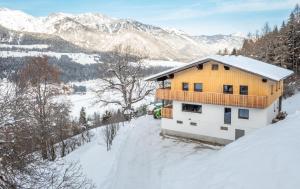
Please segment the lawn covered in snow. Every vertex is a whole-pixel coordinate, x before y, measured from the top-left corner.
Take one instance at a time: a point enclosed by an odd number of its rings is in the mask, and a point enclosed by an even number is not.
[[[132,121],[121,127],[119,132],[113,143],[112,150],[107,153],[101,132],[101,128],[93,130],[95,136],[91,142],[83,146],[66,156],[65,160],[72,161],[79,161],[88,177],[92,179],[96,184],[97,188],[106,189],[153,189],[157,188],[168,189],[180,189],[184,188],[191,189],[195,188],[200,189],[261,189],[293,189],[300,188],[300,181],[299,177],[300,169],[300,93],[284,101],[284,108],[289,113],[288,117],[284,120],[256,131],[222,148],[170,138],[164,138],[160,136],[159,120],[155,120],[150,116],[145,116]]]

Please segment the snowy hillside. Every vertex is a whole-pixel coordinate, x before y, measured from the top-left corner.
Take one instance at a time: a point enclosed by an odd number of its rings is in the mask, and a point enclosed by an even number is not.
[[[130,45],[143,52],[153,59],[184,60],[190,60],[197,57],[216,53],[219,49],[228,48],[229,50],[235,47],[240,48],[244,39],[245,38],[235,35],[197,36],[191,36],[183,32],[172,29],[166,29],[150,25],[144,24],[135,20],[111,18],[107,16],[97,13],[88,13],[75,15],[63,13],[55,13],[45,17],[34,17],[23,12],[15,10],[11,10],[6,8],[0,8],[0,25],[12,30],[23,32],[41,33],[45,35],[55,35],[60,37],[67,41],[86,49],[106,52],[112,50],[116,45],[123,44]]]
[[[258,130],[221,149],[216,147],[188,141],[169,138],[162,138],[159,134],[160,130],[159,125],[159,120],[155,120],[150,116],[142,117],[132,121],[121,128],[113,144],[112,151],[106,152],[104,141],[101,132],[101,128],[93,130],[95,136],[91,142],[69,154],[66,158],[67,161],[79,161],[82,165],[85,172],[97,185],[97,188],[106,189],[138,189],[142,188],[147,189],[159,188],[166,189],[180,189],[184,188],[193,189],[197,189],[201,188],[208,189],[257,189],[261,188],[268,189],[291,189],[300,188],[299,172],[300,146],[300,129],[299,125],[300,119],[300,94],[299,94],[284,101],[283,107],[290,114],[285,120]]]

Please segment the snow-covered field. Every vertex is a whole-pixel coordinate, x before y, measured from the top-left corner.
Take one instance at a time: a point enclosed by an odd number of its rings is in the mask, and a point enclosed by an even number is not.
[[[74,82],[70,83],[70,85],[74,85],[72,84],[86,86],[87,90],[86,94],[80,94],[62,95],[59,97],[59,101],[66,102],[70,102],[71,106],[71,113],[72,117],[79,117],[79,114],[82,107],[86,107],[86,112],[88,116],[92,116],[95,112],[101,114],[105,113],[106,110],[116,110],[121,108],[115,105],[105,105],[104,107],[104,104],[100,102],[96,103],[97,99],[97,95],[95,91],[95,90],[99,89],[98,86],[101,85],[101,80],[95,79],[97,80],[92,80],[80,82]],[[154,96],[152,95],[148,95],[145,99],[135,104],[134,107],[136,107],[140,106],[144,104],[148,104],[154,100]],[[108,92],[103,96],[107,99],[112,98],[118,98],[116,94],[112,94]]]
[[[95,136],[91,142],[81,147],[64,158],[68,161],[79,161],[88,177],[92,179],[96,184],[97,188],[106,189],[152,189],[156,188],[169,189],[195,188],[214,189],[258,189],[262,188],[267,189],[291,189],[300,188],[300,181],[299,177],[300,165],[300,129],[299,125],[300,121],[300,94],[298,94],[284,101],[283,106],[285,110],[289,113],[288,117],[284,120],[256,131],[223,148],[170,138],[162,138],[160,135],[159,120],[155,120],[150,116],[141,117],[121,127],[119,132],[113,143],[112,150],[107,152],[101,132],[101,128],[93,130]]]
[[[31,51],[0,51],[0,57],[6,58],[7,57],[37,57],[44,56],[55,57],[59,59],[63,56],[66,56],[70,58],[75,62],[82,64],[90,64],[99,63],[99,55],[94,54],[76,53],[60,53],[48,51],[49,52]],[[22,48],[26,48],[28,46],[26,46]],[[19,46],[23,46],[25,45],[21,45]]]
[[[45,49],[49,48],[49,45],[45,44],[41,44],[29,45],[18,45],[4,44],[0,44],[0,48],[12,48],[27,49]]]
[[[4,58],[11,57],[37,57],[44,56],[55,57],[59,59],[63,56],[67,56],[75,62],[82,64],[89,64],[102,63],[100,60],[100,55],[95,54],[75,53],[61,53],[49,51],[46,52],[36,51],[32,49],[47,49],[48,45],[39,44],[33,45],[16,45],[4,44],[0,44],[0,48],[15,48],[24,49],[24,51],[19,51],[21,50],[16,51],[10,50],[4,50],[0,51],[0,57]],[[158,66],[171,67],[175,67],[184,65],[186,63],[174,61],[158,60],[149,60],[147,59],[142,62],[144,63],[146,67],[154,67]]]

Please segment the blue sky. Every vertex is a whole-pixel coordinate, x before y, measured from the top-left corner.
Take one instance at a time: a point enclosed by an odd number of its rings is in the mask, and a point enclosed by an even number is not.
[[[142,1],[134,0],[114,0],[110,1],[106,0],[0,0],[0,6],[20,10],[35,16],[45,16],[54,12],[80,13],[89,12],[99,12],[113,17],[122,18],[131,18],[149,24],[173,28],[180,29],[188,33],[197,35],[202,34],[226,34],[240,32],[246,34],[249,32],[254,32],[262,27],[263,24],[268,21],[272,25],[276,24],[280,25],[283,20],[287,19],[291,11],[299,0],[197,0],[146,0]]]

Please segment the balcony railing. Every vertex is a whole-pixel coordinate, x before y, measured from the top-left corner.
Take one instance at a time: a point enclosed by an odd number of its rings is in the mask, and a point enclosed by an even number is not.
[[[158,89],[156,92],[156,96],[158,99],[167,100],[174,100],[190,102],[221,105],[230,106],[246,107],[251,108],[263,108],[267,107],[269,103],[268,98],[267,96],[256,96],[244,95],[226,94],[222,93],[202,92],[178,91],[177,91],[169,89]]]
[[[173,118],[173,111],[172,107],[163,107],[161,111],[161,114],[162,118],[166,118],[171,119]]]

